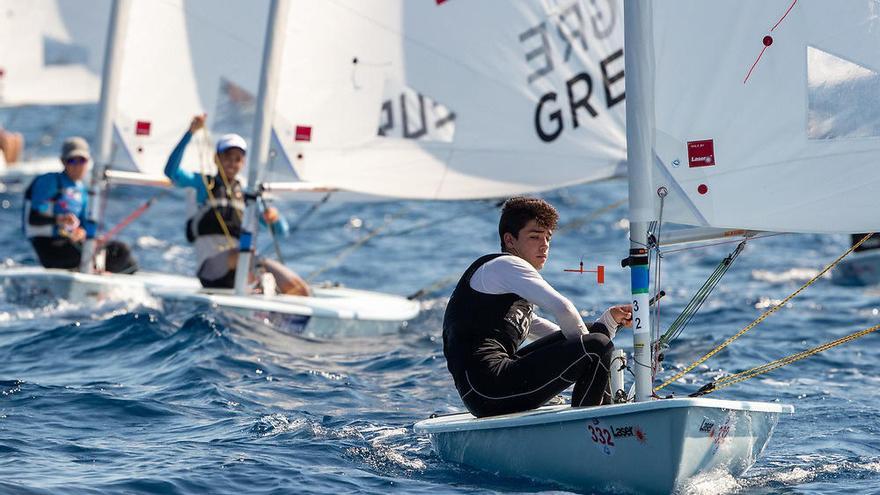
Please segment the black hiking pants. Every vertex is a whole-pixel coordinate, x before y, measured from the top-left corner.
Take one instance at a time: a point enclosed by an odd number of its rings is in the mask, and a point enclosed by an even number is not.
[[[573,384],[572,403],[573,407],[598,405],[611,400],[608,385],[611,356],[614,346],[602,325],[593,325],[595,330],[577,340],[569,340],[560,332],[546,336],[518,350],[512,355],[500,352],[490,356],[485,355],[474,359],[467,368],[464,375],[467,382],[462,399],[469,411],[477,417],[497,415],[525,411],[539,407]]]

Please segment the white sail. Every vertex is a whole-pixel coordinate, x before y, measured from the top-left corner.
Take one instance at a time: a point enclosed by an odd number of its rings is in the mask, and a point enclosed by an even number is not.
[[[237,0],[159,0],[133,2],[125,43],[121,85],[115,121],[116,138],[120,141],[114,161],[114,168],[128,168],[149,174],[161,174],[170,153],[182,136],[192,116],[205,112],[215,132],[237,132],[249,139],[253,122],[252,109],[247,110],[256,91],[268,5],[268,1],[248,2]],[[213,174],[213,148],[193,142],[189,147],[182,163],[184,167],[197,170],[203,167]]]
[[[625,155],[622,2],[617,0],[581,1],[435,1],[342,0],[321,2],[297,1],[291,8],[276,116],[276,136],[301,179],[349,190],[399,198],[458,199],[501,196],[543,190],[609,177],[621,173]]]
[[[93,103],[99,98],[101,69],[110,8],[110,0],[0,0],[0,105],[9,106],[32,104],[43,105]]]
[[[880,230],[880,216],[876,215],[877,192],[880,188],[880,76],[880,4],[875,0],[713,0],[678,0],[653,7],[656,155],[653,186],[669,190],[663,209],[663,220],[705,226],[793,232],[855,232]]]

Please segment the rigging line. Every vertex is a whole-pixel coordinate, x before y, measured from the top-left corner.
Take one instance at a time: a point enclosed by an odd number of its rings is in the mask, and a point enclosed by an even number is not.
[[[466,214],[457,213],[438,220],[426,220],[411,226],[403,228],[400,230],[382,233],[376,236],[376,238],[385,238],[408,234],[423,228],[439,225],[451,221],[457,220],[467,216],[472,216],[480,213],[484,210],[481,208]],[[300,253],[299,257],[304,257],[327,254],[347,248],[359,242],[359,240],[338,244],[329,248]],[[497,208],[497,204],[493,202],[487,208],[492,209]]]
[[[284,264],[284,259],[280,247],[279,241],[277,236],[274,230],[274,226],[267,221],[267,230],[269,231],[270,235],[278,261],[282,264]],[[257,205],[260,210],[260,214],[265,214],[268,208],[265,199],[261,195],[257,195]]]
[[[861,239],[802,286],[779,303],[769,309],[748,325],[716,347],[699,359],[654,389],[659,390],[673,383],[692,370],[726,347],[731,343],[756,326],[769,316],[777,311],[811,285],[822,276],[874,234],[869,232]]]
[[[166,190],[161,191],[147,200],[118,223],[106,233],[98,239],[98,244],[104,244],[114,237],[132,222],[138,218],[157,200],[166,194],[171,190]]]
[[[734,240],[723,241],[715,243],[698,245],[663,251],[665,255],[677,253],[691,250],[708,248],[743,241],[739,239],[732,239]],[[781,235],[785,235],[788,233],[772,233],[772,234],[749,236],[747,240],[752,241]]]
[[[310,218],[317,210],[327,202],[333,193],[333,191],[329,191],[317,202],[312,204],[307,211],[302,214],[294,225],[289,228],[289,233],[292,234],[301,228],[305,224],[306,220]]]
[[[201,171],[200,175],[208,197],[211,208],[223,232],[227,242],[227,247],[234,248],[236,244],[225,222],[216,205],[216,199],[213,194],[214,178],[208,178],[207,170],[205,164],[209,161],[208,156],[210,156],[210,137],[206,128],[202,128],[202,139],[198,141],[198,146],[200,167]],[[222,167],[217,164],[219,174],[226,184],[226,194],[228,199],[231,192],[225,179],[225,175],[222,171]]]
[[[776,360],[741,372],[719,378],[719,379],[704,386],[695,393],[690,395],[692,397],[704,395],[774,370],[786,365],[793,363],[832,348],[857,339],[879,330],[880,330],[880,324],[879,324],[860,331],[803,351]]]
[[[412,300],[420,298],[455,282],[459,276],[458,274],[453,274],[438,280],[431,284],[416,291],[408,296],[407,299]]]
[[[653,236],[653,247],[651,251],[654,255],[654,292],[655,298],[660,292],[662,254],[659,249],[659,245],[662,229],[663,216],[666,194],[659,194],[660,200],[660,205],[657,222],[654,226],[656,233],[649,234],[649,239]],[[660,339],[660,301],[657,297],[654,307],[654,317],[651,323],[651,336],[652,340],[655,344],[651,350],[652,372],[652,384],[655,379],[660,367],[660,347],[659,343]]]
[[[627,203],[628,199],[622,199],[592,212],[586,216],[573,220],[561,225],[557,229],[557,233],[568,230],[574,230],[592,222],[598,217],[603,214],[617,209]]]
[[[443,224],[455,220],[461,219],[464,215],[460,214],[454,214],[438,220],[425,220],[409,227],[383,234],[382,237],[390,237],[408,234],[417,230],[424,228]],[[492,210],[497,208],[498,206],[496,202],[492,201],[484,208],[475,209],[475,211],[468,214],[472,216],[481,213],[485,210]]]
[[[376,236],[394,221],[410,209],[405,206],[396,213],[387,218],[384,223],[358,240],[334,258],[318,269],[309,274],[306,278],[307,281],[311,281],[315,277],[334,267],[340,263],[357,249]]]
[[[670,326],[660,339],[659,345],[665,346],[678,337],[696,314],[701,308],[705,301],[732,265],[734,261],[745,248],[747,240],[742,240],[736,249],[732,252],[719,263],[704,283],[698,290],[683,310]]]

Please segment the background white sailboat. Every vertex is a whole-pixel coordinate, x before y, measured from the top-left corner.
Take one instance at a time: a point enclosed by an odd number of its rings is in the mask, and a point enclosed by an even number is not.
[[[161,174],[170,152],[181,136],[189,116],[204,112],[213,115],[216,130],[250,135],[264,40],[269,17],[269,2],[253,3],[229,0],[221,3],[208,1],[167,2],[162,5],[135,3],[131,17],[138,20],[129,29],[115,128],[124,155],[121,161],[146,176]],[[197,283],[155,287],[150,291],[170,307],[185,304],[228,312],[231,316],[253,322],[264,322],[286,331],[319,334],[327,332],[368,332],[395,330],[418,313],[418,304],[396,296],[341,288],[320,288],[309,298],[287,296],[268,293],[235,296],[224,290],[201,290]],[[196,142],[188,147],[182,164],[208,168],[195,171],[213,175],[213,147]],[[293,178],[278,166],[273,178]],[[155,82],[156,72],[176,75]],[[160,33],[154,26],[164,26]]]
[[[282,65],[275,130],[285,155],[303,180],[394,198],[433,199],[465,199],[501,197],[609,178],[622,173],[625,159],[623,49],[620,29],[614,30],[622,15],[613,2],[578,3],[551,3],[559,22],[551,23],[535,13],[533,4],[434,2],[338,1],[330,2],[294,2],[287,52]]]
[[[104,44],[110,7],[110,0],[79,1],[35,0],[26,2],[3,0],[0,4],[0,73],[0,104],[5,106],[92,103],[99,99]]]
[[[624,152],[622,89],[622,42],[609,36],[609,26],[599,25],[602,13],[569,9],[559,15],[571,18],[571,29],[554,30],[533,16],[530,7],[478,8],[483,15],[501,15],[503,19],[473,16],[470,8],[451,6],[452,16],[431,16],[438,5],[380,1],[292,2],[282,27],[286,40],[278,71],[273,141],[302,180],[390,198],[445,199],[495,198],[613,177],[621,172]],[[518,51],[508,52],[505,46],[451,35],[461,22],[479,23],[491,40],[511,35],[522,43]],[[221,296],[162,290],[162,297],[195,300],[221,307],[241,307],[236,296]],[[581,23],[592,15],[597,36],[589,51]],[[514,32],[510,19],[527,19],[521,31]],[[535,164],[550,153],[552,160],[544,167]]]
[[[149,299],[149,288],[155,285],[198,286],[192,278],[148,272],[140,272],[136,275],[93,273],[91,269],[78,273],[66,270],[21,266],[10,266],[0,271],[0,277],[7,290],[18,301],[42,305],[48,300],[66,300],[77,303],[118,298],[129,300],[143,301]],[[104,59],[104,72],[101,91],[101,118],[98,124],[98,141],[92,167],[92,189],[100,188],[104,169],[109,161],[112,146],[110,127],[115,108],[119,76],[124,58],[120,55],[124,50],[123,44],[127,38],[126,29],[135,22],[129,14],[133,3],[144,6],[146,2],[131,2],[127,0],[118,0],[113,3],[109,21],[107,52]],[[92,267],[96,239],[92,238],[86,242],[83,254],[83,266]],[[100,193],[91,196],[90,209],[90,218],[95,218],[94,212],[100,211]]]
[[[254,118],[247,107],[255,94],[269,3],[197,1],[116,2],[112,27],[117,38],[110,45],[118,55],[109,56],[102,99],[102,121],[99,126],[93,187],[103,187],[104,168],[134,171],[123,178],[129,182],[152,184],[167,182],[161,175],[170,152],[180,139],[191,115],[207,112],[219,124],[218,129],[248,135]],[[390,295],[339,288],[317,289],[315,297],[290,299],[266,294],[235,298],[222,305],[237,317],[250,317],[252,322],[265,322],[285,330],[319,332],[337,328],[344,332],[353,327],[368,331],[395,329],[418,313],[418,303]],[[203,292],[196,278],[141,271],[133,275],[79,273],[28,267],[15,267],[2,271],[5,283],[14,286],[9,292],[24,300],[36,294],[76,301],[123,297],[139,300],[156,295],[171,306],[181,298],[167,297],[160,289],[184,292],[189,301],[200,302],[205,297],[225,302],[231,295]],[[182,163],[197,172],[213,174],[213,145],[195,142],[188,149]],[[96,195],[91,206],[92,211],[100,211]]]
[[[4,0],[0,3],[0,102],[10,120],[0,124],[15,132],[19,114],[33,113],[36,109],[27,107],[51,105],[71,105],[95,103],[99,98],[104,47],[110,9],[110,0],[81,1],[37,0],[27,2]],[[52,135],[43,135],[37,153],[32,145],[24,149],[21,161],[6,165],[0,158],[0,192],[10,189],[17,190],[38,174],[61,170],[61,165],[57,157],[57,146]]]

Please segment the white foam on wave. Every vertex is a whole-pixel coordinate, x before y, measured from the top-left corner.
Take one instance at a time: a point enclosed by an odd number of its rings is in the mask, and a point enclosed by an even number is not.
[[[751,273],[751,279],[758,281],[762,281],[774,284],[782,284],[790,282],[805,282],[811,279],[817,275],[820,271],[810,268],[792,268],[783,272],[778,272],[767,270],[753,270]],[[822,278],[826,278],[829,276],[827,272]]]
[[[168,246],[167,242],[152,236],[145,235],[137,238],[135,243],[138,248],[148,249],[152,248],[156,249],[160,248],[164,248]]]
[[[719,495],[737,492],[742,489],[742,484],[725,469],[718,468],[699,474],[687,480],[676,492],[682,495]]]

